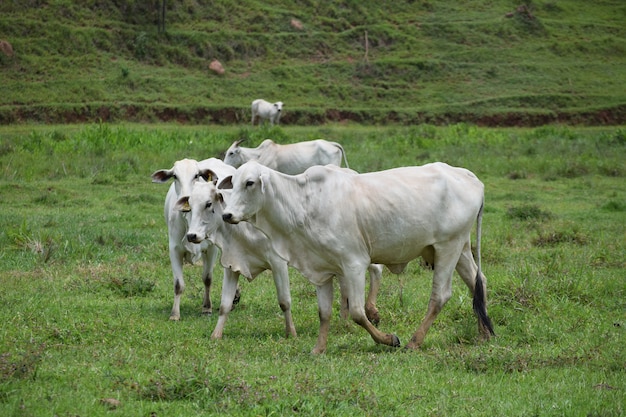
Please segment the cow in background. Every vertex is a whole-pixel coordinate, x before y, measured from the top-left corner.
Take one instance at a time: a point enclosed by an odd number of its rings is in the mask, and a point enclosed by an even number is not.
[[[226,152],[224,162],[237,168],[248,161],[254,160],[274,170],[291,175],[300,174],[310,167],[316,165],[325,165],[329,164],[340,166],[343,161],[348,168],[347,159],[343,148],[339,143],[331,142],[321,139],[282,145],[276,143],[270,139],[266,139],[257,148],[248,148],[239,146],[246,139],[242,139],[234,142]]]
[[[264,120],[269,120],[271,125],[279,124],[279,120],[281,116],[282,112],[283,103],[279,101],[280,102],[271,103],[266,101],[262,99],[257,99],[252,102],[251,107],[252,118],[251,122],[253,126],[257,117],[259,118],[259,124]]]
[[[168,228],[169,254],[173,274],[174,292],[174,302],[169,320],[179,321],[180,317],[180,300],[185,288],[185,283],[183,275],[183,263],[186,261],[193,264],[202,258],[203,266],[202,277],[205,289],[202,310],[203,314],[212,314],[212,307],[210,293],[214,267],[218,253],[218,248],[206,241],[200,244],[191,244],[186,237],[188,226],[188,215],[175,207],[178,200],[191,194],[192,186],[202,176],[201,172],[210,169],[217,176],[223,178],[234,173],[234,168],[215,158],[210,158],[199,162],[192,159],[185,159],[175,162],[171,169],[163,169],[155,171],[152,175],[152,181],[156,183],[167,183],[170,179],[174,179],[165,198],[164,211],[165,220]]]

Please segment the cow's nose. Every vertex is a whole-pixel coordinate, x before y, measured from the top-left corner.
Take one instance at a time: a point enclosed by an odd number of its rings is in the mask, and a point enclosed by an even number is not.
[[[231,213],[224,213],[222,217],[225,222],[231,222],[232,218],[233,217]]]
[[[186,235],[188,241],[192,243],[198,243],[199,241],[197,234],[193,233],[188,233],[187,236]]]

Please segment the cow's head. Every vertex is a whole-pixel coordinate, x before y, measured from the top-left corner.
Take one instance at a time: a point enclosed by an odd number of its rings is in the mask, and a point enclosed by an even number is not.
[[[266,189],[269,185],[269,169],[255,161],[249,161],[238,168],[234,175],[224,178],[218,185],[218,189],[232,189],[228,205],[225,210],[223,216],[223,220],[229,223],[236,224],[242,221],[250,221],[261,208],[266,194]]]
[[[175,207],[179,210],[185,212],[189,212],[189,224],[187,236],[188,241],[194,243],[199,243],[206,239],[212,240],[211,238],[221,223],[224,206],[224,201],[222,193],[217,190],[214,182],[207,182],[200,180],[194,184],[192,191],[190,196],[183,197],[178,200]]]
[[[237,168],[246,162],[242,154],[242,149],[239,145],[247,139],[241,139],[234,142],[229,148],[226,152],[224,159],[225,163],[234,167]]]
[[[189,196],[191,193],[191,189],[193,185],[199,178],[203,178],[206,180],[210,180],[208,172],[210,170],[201,170],[198,165],[198,161],[191,159],[184,159],[175,162],[173,167],[170,169],[163,169],[155,171],[152,175],[152,182],[159,183],[165,183],[172,179],[175,181],[176,193],[178,197]]]
[[[278,113],[280,113],[282,112],[283,102],[279,102],[281,101],[273,103],[273,105],[275,109]]]

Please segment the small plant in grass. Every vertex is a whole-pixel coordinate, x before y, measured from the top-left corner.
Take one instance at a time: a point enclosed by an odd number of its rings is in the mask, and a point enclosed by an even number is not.
[[[35,379],[37,368],[41,360],[42,355],[46,348],[45,344],[35,346],[32,346],[20,355],[13,356],[8,353],[4,353],[0,354],[0,382],[4,382],[13,379]],[[2,398],[0,395],[0,401]]]
[[[547,220],[553,217],[551,213],[542,209],[538,205],[532,204],[524,204],[526,205],[510,207],[507,210],[507,216],[510,218],[520,220]]]
[[[120,278],[111,278],[108,286],[115,292],[125,297],[138,296],[144,296],[153,291],[155,286],[155,282],[149,280],[141,277],[124,277]]]
[[[38,256],[38,259],[43,263],[47,263],[51,258],[56,248],[54,239],[50,236],[35,237],[26,222],[23,222],[18,228],[6,231],[9,239],[13,244],[16,249],[29,251]]]
[[[621,201],[611,200],[603,204],[601,208],[604,210],[612,212],[621,212],[626,211],[626,203]]]
[[[587,244],[589,238],[584,234],[575,230],[568,230],[564,231],[546,231],[542,232],[535,238],[534,238],[532,243],[536,246],[540,247],[553,246],[563,243],[569,243],[581,246]]]

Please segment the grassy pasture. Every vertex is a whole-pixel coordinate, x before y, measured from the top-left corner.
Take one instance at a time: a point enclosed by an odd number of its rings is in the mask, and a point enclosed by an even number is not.
[[[622,128],[573,128],[550,126],[532,129],[482,129],[470,125],[395,127],[326,126],[269,128],[102,124],[79,126],[8,126],[0,128],[0,321],[0,416],[86,416],[123,415],[141,416],[238,415],[336,415],[617,416],[625,414],[626,328],[626,131]],[[188,266],[184,272],[188,285],[181,307],[181,322],[168,322],[173,295],[162,204],[167,187],[150,183],[149,174],[182,158],[219,156],[233,140],[245,137],[254,146],[267,137],[286,142],[322,137],[343,143],[352,169],[368,171],[440,160],[472,169],[486,184],[486,212],[483,224],[483,267],[488,278],[489,308],[498,338],[479,343],[469,294],[459,279],[454,279],[454,294],[431,329],[420,352],[408,352],[375,345],[363,330],[334,316],[326,355],[310,356],[319,329],[314,288],[296,270],[290,270],[294,318],[299,336],[286,340],[271,278],[267,272],[251,283],[242,281],[242,302],[230,315],[222,342],[208,340],[218,316],[201,317],[201,266]],[[404,345],[418,326],[429,298],[431,273],[414,260],[400,277],[385,272],[379,302],[382,329],[398,334]],[[218,305],[222,278],[214,286],[213,302]]]

